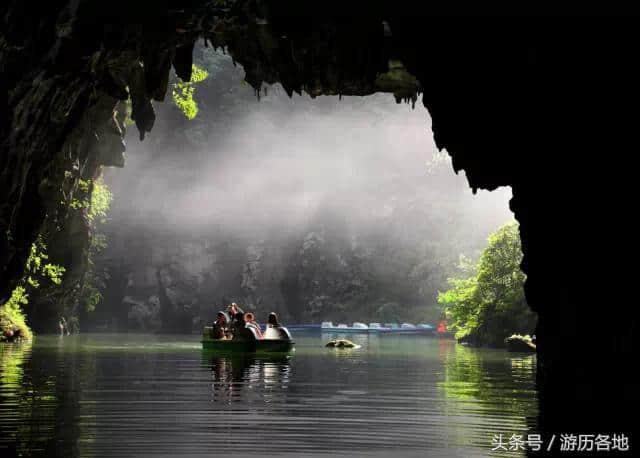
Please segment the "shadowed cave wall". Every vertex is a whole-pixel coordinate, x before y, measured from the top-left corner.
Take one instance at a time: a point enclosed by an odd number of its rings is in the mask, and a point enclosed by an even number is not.
[[[623,224],[633,195],[630,173],[616,168],[615,161],[638,150],[633,134],[637,122],[638,70],[634,62],[638,47],[638,33],[633,24],[588,20],[437,16],[438,11],[408,11],[385,4],[371,3],[365,12],[326,2],[316,9],[289,2],[235,1],[209,3],[196,1],[97,5],[57,0],[34,12],[26,2],[11,1],[0,7],[0,190],[0,297],[4,300],[22,271],[31,241],[47,226],[63,225],[56,248],[86,243],[86,227],[63,201],[80,192],[77,182],[97,176],[102,165],[124,165],[122,102],[131,97],[133,118],[141,136],[153,128],[154,116],[151,100],[163,101],[172,67],[182,79],[190,79],[193,42],[204,39],[209,45],[222,46],[245,68],[247,81],[259,90],[262,83],[280,82],[288,93],[367,95],[378,91],[393,92],[399,100],[415,101],[419,90],[432,117],[435,141],[451,154],[455,170],[465,169],[471,188],[493,189],[506,184],[514,189],[510,207],[520,223],[528,304],[538,313],[538,376],[540,391],[540,430],[559,432],[634,432],[623,413],[638,405],[638,389],[628,370],[636,349],[637,314],[628,304],[632,271],[621,267],[621,260],[632,254],[633,224]],[[82,259],[67,259],[71,272],[82,269]]]

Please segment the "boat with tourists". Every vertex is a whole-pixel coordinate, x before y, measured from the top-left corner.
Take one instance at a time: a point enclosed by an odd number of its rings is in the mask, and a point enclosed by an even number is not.
[[[213,338],[212,333],[213,327],[207,326],[203,329],[202,342],[203,349],[225,352],[244,352],[248,353],[259,352],[265,352],[274,353],[291,351],[294,347],[295,342],[293,341],[289,332],[285,327],[280,328],[289,337],[285,339],[281,338],[264,338],[260,339],[256,337],[254,333],[247,333],[243,338],[229,339],[226,338],[220,339]]]
[[[203,349],[221,352],[245,352],[249,353],[260,352],[277,353],[288,352],[293,349],[295,343],[286,327],[280,326],[275,313],[270,313],[264,332],[256,321],[253,313],[244,313],[237,304],[232,303],[226,312],[222,311],[218,312],[216,321],[212,325],[203,327],[202,342]]]

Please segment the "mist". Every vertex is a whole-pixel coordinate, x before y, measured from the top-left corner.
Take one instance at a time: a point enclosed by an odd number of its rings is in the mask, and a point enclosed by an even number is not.
[[[461,200],[457,211],[468,215],[470,225],[479,218],[496,226],[510,218],[508,207],[509,189],[501,189],[492,193],[481,191],[473,197],[463,173],[455,177],[447,152],[438,152],[433,140],[430,117],[421,104],[415,110],[406,104],[396,104],[391,94],[377,94],[365,98],[333,97],[314,100],[307,96],[296,96],[291,100],[278,88],[270,90],[269,99],[251,102],[251,108],[213,136],[204,148],[187,144],[180,150],[170,150],[138,141],[134,135],[129,135],[126,169],[108,173],[108,181],[117,197],[114,203],[113,218],[132,225],[159,227],[176,232],[191,231],[201,232],[215,227],[217,231],[242,233],[254,227],[272,230],[299,231],[317,217],[332,218],[363,229],[384,220],[394,218],[393,209],[399,204],[408,205],[421,199],[416,193],[444,184],[432,182],[441,178],[430,174],[434,166],[448,168],[451,175],[444,198]]]
[[[510,188],[473,194],[463,173],[455,175],[448,154],[434,145],[429,114],[418,99],[415,110],[408,104],[397,104],[392,94],[377,94],[366,97],[310,97],[304,94],[289,98],[279,86],[270,87],[258,96],[243,80],[243,73],[227,56],[196,49],[196,63],[209,71],[211,76],[195,89],[200,110],[196,118],[189,121],[171,101],[157,105],[156,128],[140,143],[134,130],[128,133],[126,168],[106,171],[105,180],[115,196],[105,230],[109,246],[101,263],[112,275],[103,312],[97,313],[97,320],[110,319],[108,310],[121,309],[121,327],[172,330],[180,319],[179,330],[194,329],[230,300],[258,312],[275,311],[296,322],[317,322],[326,319],[350,320],[356,316],[378,320],[383,315],[431,320],[440,315],[436,293],[447,288],[447,278],[455,273],[460,254],[475,259],[486,244],[487,236],[513,217],[508,208]],[[160,296],[171,298],[160,308]]]

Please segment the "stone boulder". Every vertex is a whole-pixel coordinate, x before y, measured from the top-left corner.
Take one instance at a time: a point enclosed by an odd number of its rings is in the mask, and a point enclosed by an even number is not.
[[[325,347],[330,348],[358,348],[359,346],[351,341],[346,339],[335,339],[328,342],[325,346]]]
[[[513,335],[505,339],[505,346],[508,352],[517,352],[536,353],[536,345],[532,341],[530,337],[528,336]]]

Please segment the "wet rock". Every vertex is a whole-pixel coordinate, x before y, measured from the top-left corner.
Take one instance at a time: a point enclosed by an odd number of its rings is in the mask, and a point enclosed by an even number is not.
[[[325,347],[330,348],[356,348],[359,346],[358,345],[349,340],[345,339],[335,339],[328,342],[325,346]]]
[[[192,42],[176,48],[173,63],[174,68],[178,77],[186,82],[191,81],[193,52],[194,42]]]
[[[536,346],[531,340],[528,336],[509,336],[504,341],[507,351],[512,352],[517,352],[536,353]]]

